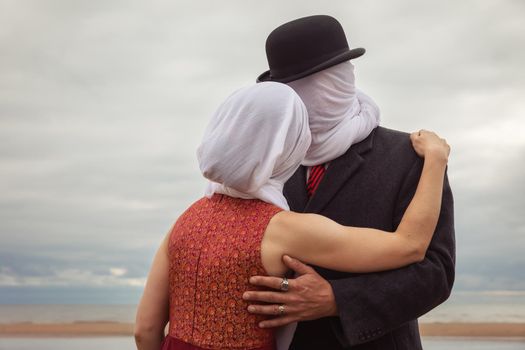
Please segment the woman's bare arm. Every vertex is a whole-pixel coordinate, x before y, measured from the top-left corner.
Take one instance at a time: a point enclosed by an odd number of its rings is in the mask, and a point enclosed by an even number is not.
[[[351,272],[368,272],[386,270],[401,267],[422,260],[432,237],[439,216],[444,176],[448,155],[448,144],[440,145],[436,135],[424,135],[424,145],[418,145],[415,134],[412,139],[416,151],[425,157],[422,173],[416,192],[395,233],[368,228],[347,227],[339,224],[323,216],[315,214],[301,214],[290,212],[281,212],[273,217],[267,229],[262,244],[263,263],[270,273],[279,271],[282,267],[281,256],[287,254],[305,262],[335,270]]]
[[[164,331],[169,319],[169,270],[168,245],[170,230],[161,244],[155,256],[149,273],[147,278],[147,282],[137,310],[134,332],[135,339],[138,350],[158,350],[165,336]]]

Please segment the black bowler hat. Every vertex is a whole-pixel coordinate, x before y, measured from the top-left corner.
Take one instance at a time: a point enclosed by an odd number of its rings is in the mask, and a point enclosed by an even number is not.
[[[350,49],[343,29],[340,23],[333,17],[324,15],[316,15],[297,19],[282,25],[271,32],[266,41],[266,53],[270,70],[263,73],[257,78],[257,82],[272,81],[285,83],[302,78],[348,60],[359,57],[365,53],[365,48]]]

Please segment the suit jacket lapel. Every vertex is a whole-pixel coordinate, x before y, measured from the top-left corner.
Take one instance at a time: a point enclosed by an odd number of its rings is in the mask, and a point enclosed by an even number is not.
[[[306,189],[306,167],[300,166],[298,169],[286,183],[283,190],[283,194],[287,200],[291,210],[297,212],[303,212],[309,198]]]
[[[330,162],[328,168],[315,193],[306,204],[304,208],[304,212],[317,213],[321,212],[324,208],[343,186],[361,166],[365,161],[362,155],[371,149],[373,145],[373,135],[375,134],[375,130],[364,140],[359,143],[354,145],[343,155]],[[303,188],[306,186],[306,179],[304,179]]]

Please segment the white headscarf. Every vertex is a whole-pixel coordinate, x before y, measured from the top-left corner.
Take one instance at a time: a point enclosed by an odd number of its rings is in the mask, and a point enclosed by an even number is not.
[[[205,193],[209,197],[215,193],[220,193],[239,198],[257,198],[287,210],[290,209],[282,192],[284,184],[293,174],[300,165],[310,144],[311,139],[306,108],[297,94],[285,84],[270,82],[264,82],[240,89],[227,98],[213,115],[197,152],[200,169],[205,178],[210,180]]]
[[[360,91],[356,90],[355,85],[354,67],[350,61],[346,61],[304,78],[288,83],[298,94],[305,104],[308,112],[310,128],[312,133],[312,143],[302,164],[308,166],[320,165],[333,160],[346,152],[352,145],[365,139],[380,122],[380,113],[379,108],[372,99]]]

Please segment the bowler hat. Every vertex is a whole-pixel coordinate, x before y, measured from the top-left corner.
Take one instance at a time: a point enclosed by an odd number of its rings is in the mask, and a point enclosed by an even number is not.
[[[263,73],[257,78],[257,82],[267,81],[288,82],[299,79],[335,65],[360,56],[365,53],[365,48],[350,49],[343,29],[340,23],[333,17],[324,15],[315,15],[294,20],[278,27],[269,34],[266,43],[266,54],[270,70]]]

